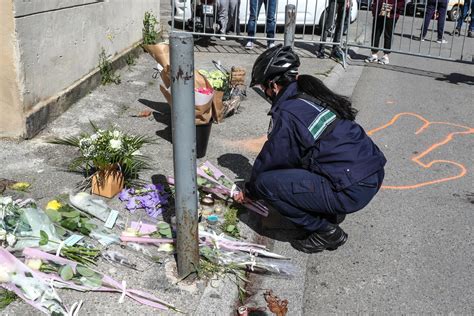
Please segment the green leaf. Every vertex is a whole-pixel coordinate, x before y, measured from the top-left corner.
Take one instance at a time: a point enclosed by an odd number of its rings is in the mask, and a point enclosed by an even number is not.
[[[80,278],[81,283],[85,286],[92,288],[97,288],[102,286],[102,281],[100,277],[97,274],[91,277],[85,277],[85,276]]]
[[[236,227],[235,225],[229,225],[226,227],[226,231],[230,233],[234,231]]]
[[[170,228],[170,225],[168,223],[164,222],[161,222],[157,224],[157,228],[160,230],[162,229],[166,229]]]
[[[170,238],[172,237],[172,231],[170,227],[166,228],[164,228],[159,230],[159,232],[162,236]]]
[[[79,217],[80,213],[81,212],[76,211],[73,211],[69,212],[61,212],[61,215],[64,217],[68,218],[72,218]]]
[[[55,227],[56,233],[60,236],[64,236],[66,234],[66,230],[64,228],[60,227]]]
[[[57,211],[56,210],[46,209],[45,212],[52,222],[56,223],[60,221],[62,218],[61,214]]]
[[[40,231],[40,238],[39,245],[42,246],[48,244],[49,241],[49,237],[45,231],[41,230]]]
[[[74,272],[71,266],[67,265],[61,266],[58,272],[62,279],[66,281],[67,281],[71,280],[74,276]]]
[[[85,277],[91,277],[95,275],[96,273],[92,270],[84,266],[79,265],[76,267],[76,271],[81,275]]]

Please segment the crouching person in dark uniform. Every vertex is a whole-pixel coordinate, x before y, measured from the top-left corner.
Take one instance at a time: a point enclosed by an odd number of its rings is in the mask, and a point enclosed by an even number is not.
[[[279,45],[267,50],[258,57],[253,67],[251,85],[261,88],[261,95],[271,100],[272,106],[270,111],[271,121],[268,133],[268,138],[254,164],[250,181],[246,185],[246,192],[234,196],[235,200],[241,202],[248,196],[266,201],[269,205],[306,232],[303,238],[291,242],[292,246],[298,250],[308,253],[313,253],[325,250],[334,250],[345,243],[348,236],[339,226],[345,215],[360,210],[366,206],[379,190],[384,177],[384,167],[386,160],[383,154],[366,134],[361,126],[354,122],[356,112],[348,99],[332,92],[317,78],[307,75],[298,75],[299,58],[290,48]]]

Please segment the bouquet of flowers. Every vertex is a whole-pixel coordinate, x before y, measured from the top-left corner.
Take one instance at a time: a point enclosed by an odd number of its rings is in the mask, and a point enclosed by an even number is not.
[[[50,282],[44,278],[37,272],[33,270],[4,249],[0,248],[0,286],[8,290],[13,292],[27,303],[38,309],[46,314],[53,315],[68,315],[68,312],[54,288],[50,286]]]
[[[122,303],[126,296],[142,304],[163,310],[173,310],[178,311],[174,306],[159,299],[148,293],[138,290],[128,288],[125,282],[118,282],[109,276],[69,260],[46,253],[36,249],[26,248],[23,252],[27,266],[4,250],[0,249],[0,260],[5,263],[0,268],[0,286],[13,291],[33,306],[48,314],[68,315],[53,287],[71,289],[81,291],[113,292],[122,293],[118,303]]]
[[[229,75],[220,70],[207,71],[203,70],[199,70],[199,73],[203,75],[208,81],[214,90],[227,92],[229,88]]]
[[[221,171],[213,165],[208,161],[207,161],[197,168],[198,179],[200,177],[206,179],[207,181],[215,184],[214,187],[204,187],[203,190],[211,193],[218,194],[224,193],[227,198],[232,198],[234,194],[239,192],[242,190]],[[252,200],[247,198],[243,205],[247,208],[263,216],[268,216],[268,211],[267,207],[260,202]]]
[[[73,160],[70,166],[71,170],[84,170],[87,176],[97,171],[105,170],[113,168],[120,170],[124,176],[126,185],[134,182],[138,179],[140,171],[149,167],[149,158],[141,154],[140,150],[144,145],[152,142],[152,138],[144,136],[137,136],[124,133],[120,131],[115,127],[107,129],[100,129],[91,122],[93,133],[83,133],[78,137],[74,136],[63,138],[54,138],[50,143],[76,147],[79,152],[79,156]]]
[[[56,230],[54,225],[45,213],[31,200],[19,200],[13,201],[11,197],[0,197],[0,247],[13,251],[21,250],[28,247],[37,247],[47,251],[56,251],[57,254],[85,264],[95,264],[95,261],[100,254],[98,249],[77,245],[69,246],[65,246]]]
[[[162,184],[149,184],[137,189],[133,188],[123,189],[119,195],[119,199],[123,202],[127,202],[126,209],[133,213],[139,209],[144,209],[149,216],[155,219],[163,212],[163,208],[168,204],[168,194],[166,193]]]

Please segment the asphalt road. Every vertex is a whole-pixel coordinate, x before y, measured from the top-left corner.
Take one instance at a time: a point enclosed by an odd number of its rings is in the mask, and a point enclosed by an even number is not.
[[[325,315],[335,313],[413,314],[429,313],[473,315],[474,311],[473,240],[474,209],[473,166],[474,146],[474,65],[434,60],[393,54],[390,65],[365,67],[352,95],[354,106],[360,110],[357,120],[368,131],[373,131],[372,137],[388,158],[384,187],[366,209],[349,216],[341,226],[349,235],[348,243],[337,251],[308,256],[305,279],[302,315]],[[362,67],[363,62],[355,61],[352,67]]]

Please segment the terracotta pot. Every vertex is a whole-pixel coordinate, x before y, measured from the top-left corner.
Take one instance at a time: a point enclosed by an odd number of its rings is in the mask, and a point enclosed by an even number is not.
[[[124,186],[124,177],[121,171],[118,170],[117,165],[109,168],[102,170],[97,171],[92,177],[92,193],[103,197],[112,198],[122,190]]]

